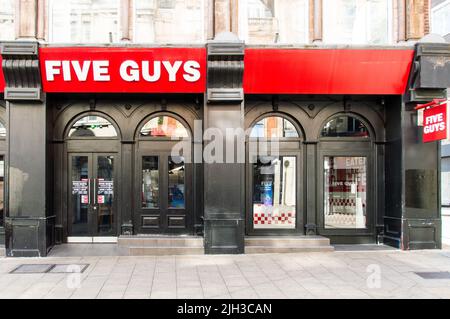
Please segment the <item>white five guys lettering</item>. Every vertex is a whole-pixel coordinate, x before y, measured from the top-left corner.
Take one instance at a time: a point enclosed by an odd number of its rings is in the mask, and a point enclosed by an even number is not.
[[[156,82],[160,80],[163,74],[168,77],[169,82],[176,82],[180,75],[186,82],[196,82],[201,78],[200,65],[197,61],[190,60],[186,61],[143,61],[137,62],[133,60],[127,60],[121,63],[118,71],[120,76],[124,81],[131,82],[137,82],[142,80],[148,82]],[[56,77],[62,77],[64,81],[68,82],[73,80],[83,82],[87,81],[91,75],[94,82],[106,82],[111,80],[108,60],[87,60],[83,61],[55,60],[46,60],[45,67],[46,78],[49,82],[54,81]]]
[[[428,116],[425,120],[424,133],[429,134],[427,133],[432,133],[446,130],[446,124],[444,120],[444,114],[440,113],[437,113],[439,114]]]

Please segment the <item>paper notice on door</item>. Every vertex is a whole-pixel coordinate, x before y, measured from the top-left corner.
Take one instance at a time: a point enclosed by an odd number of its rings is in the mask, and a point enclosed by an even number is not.
[[[79,195],[86,195],[88,192],[88,181],[85,179],[84,179],[80,181],[72,181],[72,194],[74,195],[78,194]]]
[[[352,194],[356,194],[357,192],[357,185],[356,183],[352,183],[351,186],[351,192]]]
[[[362,199],[360,198],[356,198],[356,227],[359,228],[364,228],[366,227],[366,223],[364,213]]]
[[[98,194],[101,195],[113,195],[114,191],[114,182],[110,180],[98,179]]]
[[[105,202],[105,196],[103,195],[98,195],[97,198],[97,203],[100,204],[104,204]]]
[[[89,202],[89,200],[88,195],[81,195],[81,203],[84,204],[88,204]]]

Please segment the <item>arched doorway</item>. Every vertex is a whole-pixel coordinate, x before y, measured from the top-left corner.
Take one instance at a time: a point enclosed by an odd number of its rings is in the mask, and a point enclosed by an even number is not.
[[[355,114],[339,113],[328,119],[322,127],[319,138],[319,168],[318,196],[319,200],[318,207],[318,228],[321,235],[340,237],[341,236],[371,236],[374,232],[373,194],[375,187],[373,176],[373,145],[374,133],[369,124],[362,118]]]
[[[118,232],[118,220],[117,197],[119,185],[118,178],[120,170],[119,132],[113,121],[103,114],[93,113],[85,113],[71,122],[66,131],[65,143],[67,158],[67,179],[68,183],[67,220],[68,242],[74,242],[109,241],[108,238],[114,238]]]
[[[302,136],[300,127],[286,115],[269,113],[257,119],[251,127],[247,142],[247,161],[246,178],[247,182],[246,193],[247,210],[246,235],[279,235],[302,234],[304,221],[303,192],[303,158],[301,146]]]
[[[136,142],[135,203],[134,224],[137,234],[193,234],[193,193],[192,166],[191,132],[184,120],[172,113],[158,113],[147,118],[138,128],[136,134],[137,144]]]

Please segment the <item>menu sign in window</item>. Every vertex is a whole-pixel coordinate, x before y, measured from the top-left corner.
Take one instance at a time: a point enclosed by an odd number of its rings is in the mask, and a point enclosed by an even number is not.
[[[87,179],[83,179],[79,181],[72,181],[72,194],[75,195],[87,195],[88,193],[88,181]]]
[[[97,191],[98,195],[113,195],[114,191],[114,182],[109,180],[99,179],[98,180],[98,189]]]

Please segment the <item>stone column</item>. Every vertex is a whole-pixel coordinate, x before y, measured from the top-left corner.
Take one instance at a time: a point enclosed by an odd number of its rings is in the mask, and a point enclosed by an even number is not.
[[[38,0],[37,5],[37,30],[36,35],[37,33],[37,39],[41,41],[45,41],[47,38],[47,30],[48,32],[47,26],[48,18],[47,1],[45,0]]]
[[[54,242],[54,219],[48,216],[49,205],[47,187],[47,173],[49,164],[47,160],[47,120],[45,96],[42,92],[41,85],[38,58],[38,42],[10,42],[2,43],[0,50],[3,60],[3,69],[6,83],[5,96],[7,103],[7,124],[8,128],[7,141],[8,147],[7,156],[8,160],[7,173],[7,196],[9,205],[8,214],[5,219],[6,238],[5,243],[7,255],[15,257],[26,256],[32,256],[37,257],[46,255],[48,246]]]
[[[396,39],[399,43],[400,42],[406,41],[406,0],[397,0],[394,4],[394,21],[393,25],[395,30],[397,31],[396,34]]]
[[[204,154],[209,155],[213,141],[216,146],[216,153],[223,146],[223,156],[212,162],[205,157],[204,170],[204,203],[205,237],[205,252],[210,254],[231,253],[244,253],[245,205],[245,163],[238,161],[237,154],[245,154],[245,139],[241,140],[226,134],[227,129],[244,129],[244,98],[242,86],[244,50],[244,44],[234,35],[230,33],[218,34],[215,39],[207,44],[208,62],[208,78],[204,109],[204,128],[206,136],[210,133],[214,135],[210,140],[205,140]],[[230,154],[234,152],[234,160],[229,160]],[[234,144],[233,149],[225,147]]]
[[[224,32],[231,32],[232,28],[232,19],[231,0],[214,0],[214,36]]]
[[[425,36],[425,35],[429,33],[429,0],[406,0],[406,40],[418,40]]]
[[[323,38],[323,0],[310,0],[309,5],[310,5],[309,20],[310,35],[310,39],[312,43],[318,43],[322,42]]]
[[[131,41],[132,37],[132,29],[131,27],[132,23],[132,19],[129,17],[132,17],[132,13],[133,11],[131,7],[131,1],[129,0],[120,0],[120,19],[121,41],[123,42],[127,42]]]
[[[38,0],[17,0],[16,7],[16,15],[17,19],[16,24],[16,38],[20,40],[26,40],[30,39],[33,40],[37,39],[38,23]]]

